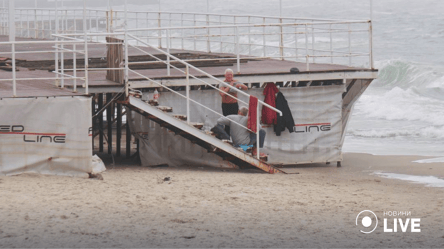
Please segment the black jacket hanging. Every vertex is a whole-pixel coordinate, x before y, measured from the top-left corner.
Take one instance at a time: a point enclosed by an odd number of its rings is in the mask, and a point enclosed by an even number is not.
[[[284,131],[286,127],[288,129],[290,133],[294,132],[294,128],[295,124],[287,101],[284,96],[280,91],[278,94],[277,92],[276,103],[276,108],[282,112],[284,116],[279,116],[281,115],[277,114],[277,123],[278,124],[274,125],[274,130],[277,136],[280,136],[282,131]]]

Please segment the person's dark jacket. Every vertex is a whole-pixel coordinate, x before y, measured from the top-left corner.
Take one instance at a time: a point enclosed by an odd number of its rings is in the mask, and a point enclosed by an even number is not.
[[[294,132],[294,129],[295,123],[292,116],[288,103],[284,96],[280,91],[277,95],[276,100],[276,108],[282,112],[284,116],[279,116],[281,115],[277,114],[277,123],[278,124],[274,125],[274,130],[277,136],[280,136],[282,131],[284,131],[286,127],[288,129],[290,133]]]

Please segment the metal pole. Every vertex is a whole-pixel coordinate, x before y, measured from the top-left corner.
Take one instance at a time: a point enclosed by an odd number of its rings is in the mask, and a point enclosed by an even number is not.
[[[257,155],[257,159],[260,159],[260,143],[259,139],[260,141],[259,130],[260,125],[259,122],[259,103],[257,103],[257,118],[256,122],[257,127],[255,128],[257,128],[256,135],[256,141]]]
[[[159,0],[159,4],[158,21],[158,26],[159,30],[158,31],[158,35],[159,39],[158,40],[158,44],[159,48],[162,48],[162,32],[160,28],[161,28],[161,1]]]
[[[88,94],[88,69],[89,65],[88,58],[88,44],[87,39],[86,20],[86,0],[83,0],[83,21],[84,39],[84,60],[85,74],[84,72],[85,82],[85,94]]]
[[[186,111],[187,119],[187,123],[190,124],[190,112],[189,99],[190,101],[189,94],[190,89],[189,80],[189,66],[190,65],[186,64],[186,90],[187,106],[187,113]]]
[[[236,25],[235,29],[236,33],[235,32],[236,40],[236,47],[237,63],[237,72],[239,75],[240,71],[240,54],[238,53],[240,53],[239,49],[240,51],[239,44],[239,35],[238,28]]]
[[[370,68],[373,69],[374,67],[373,50],[373,38],[372,25],[372,21],[370,21],[369,24],[369,51],[370,57],[369,55],[370,59],[369,57],[370,63]]]
[[[331,62],[333,65],[333,45],[332,30],[332,24],[329,25],[330,33],[330,48]]]
[[[281,17],[279,21],[281,25],[280,26],[280,52],[281,60],[284,60],[284,48],[283,27],[282,22],[283,24],[283,20]]]
[[[13,97],[17,97],[16,80],[16,66],[15,49],[15,43],[12,43],[12,66],[13,82]]]
[[[279,6],[280,9],[279,12],[280,10],[279,14],[280,12],[279,16],[282,17],[282,0],[279,1]]]
[[[308,44],[308,27],[306,23],[305,26],[305,41],[306,47],[305,45],[306,49],[306,70],[309,71],[309,59]]]
[[[263,19],[263,25],[264,23],[263,28],[263,56],[266,57],[266,36],[265,34],[266,30],[265,26],[266,20],[265,16]]]
[[[76,63],[76,44],[73,44],[73,73],[74,78],[73,81],[73,92],[77,92],[77,81],[76,76],[77,78],[76,66],[77,68]]]
[[[349,65],[350,67],[352,63],[351,50],[351,26],[349,22],[348,27],[348,39],[349,55]]]
[[[35,8],[34,13],[34,26],[33,24],[34,28],[34,37],[36,40],[38,35],[37,26],[37,11]]]
[[[129,60],[128,49],[128,33],[127,28],[128,30],[128,25],[127,20],[128,22],[127,0],[125,0],[125,26],[124,24],[125,30],[125,73],[124,77],[125,85],[125,96],[128,97],[129,95],[129,63],[128,58]],[[127,124],[126,124],[128,127],[128,120],[127,118]],[[159,4],[160,6],[160,2],[159,0]]]
[[[64,43],[60,44],[61,48],[61,58],[60,56],[61,64],[61,88],[64,88],[64,44],[62,44]],[[62,40],[63,41],[64,41],[63,37]]]
[[[15,0],[9,0],[9,41],[11,42],[15,41],[15,3],[14,5]]]
[[[58,50],[59,45],[57,42],[58,41],[58,37],[56,37],[56,46],[55,61],[55,67],[56,77],[55,84],[58,88],[59,84],[59,73],[58,75],[59,66],[58,68],[59,62],[59,48]],[[55,0],[55,33],[58,34],[59,27],[58,16],[58,0]]]
[[[372,28],[373,16],[373,0],[370,0],[370,14],[369,31],[369,44],[370,64],[370,68],[373,69],[374,67],[373,51],[373,32]]]
[[[170,76],[170,55],[169,57],[170,53],[170,29],[168,29],[166,30],[167,42],[166,40],[167,44],[166,44],[167,46],[167,75]]]
[[[298,42],[297,37],[298,27],[296,24],[295,29],[295,58],[297,62],[298,56]]]

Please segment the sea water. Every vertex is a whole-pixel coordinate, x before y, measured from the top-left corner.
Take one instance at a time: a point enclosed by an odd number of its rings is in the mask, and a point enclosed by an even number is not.
[[[376,68],[379,69],[379,76],[356,103],[348,128],[343,148],[344,152],[359,152],[376,154],[444,156],[444,33],[444,0],[373,0],[374,59]],[[370,19],[370,1],[340,0],[282,0],[282,16],[342,19]],[[279,16],[279,0],[229,0],[221,1],[209,0],[209,9],[211,13],[232,14],[245,14]],[[161,0],[160,7],[162,11],[199,12],[206,12],[208,0]],[[129,10],[159,10],[158,4],[146,4],[142,1],[130,0]]]

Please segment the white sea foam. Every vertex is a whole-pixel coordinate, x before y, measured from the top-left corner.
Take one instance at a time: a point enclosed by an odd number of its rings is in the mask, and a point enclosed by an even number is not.
[[[414,161],[412,162],[419,163],[439,163],[444,162],[444,157],[440,157],[438,158],[425,159],[419,160]]]
[[[377,175],[386,178],[402,180],[408,181],[410,182],[419,184],[423,184],[428,187],[437,187],[444,188],[444,180],[434,176],[419,176],[402,174],[390,173],[379,172],[375,172],[373,173]]]

